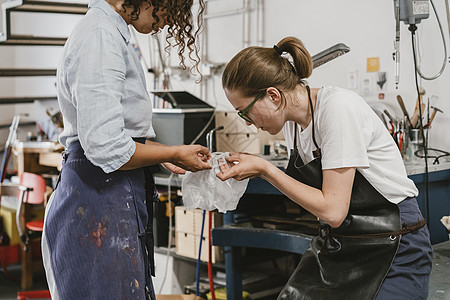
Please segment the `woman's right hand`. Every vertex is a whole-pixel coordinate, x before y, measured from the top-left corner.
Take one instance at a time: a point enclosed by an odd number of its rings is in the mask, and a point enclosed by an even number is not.
[[[271,164],[268,161],[255,155],[250,154],[246,153],[230,153],[230,156],[226,158],[228,164],[224,164],[220,166],[221,172],[217,174],[217,177],[224,181],[230,178],[233,178],[239,181],[248,178],[253,178],[263,176],[267,168],[267,164]]]
[[[188,171],[194,172],[207,169],[212,169],[208,162],[211,156],[209,151],[206,147],[199,145],[180,145],[178,146],[174,146],[176,152],[173,158],[172,163]]]

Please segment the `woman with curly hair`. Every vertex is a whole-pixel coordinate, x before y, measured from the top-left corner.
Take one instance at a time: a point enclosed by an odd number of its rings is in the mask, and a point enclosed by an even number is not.
[[[211,168],[207,162],[210,154],[208,149],[199,145],[168,146],[147,140],[155,136],[152,126],[152,105],[146,89],[145,77],[137,55],[130,42],[131,35],[128,26],[132,26],[142,34],[155,33],[168,25],[167,42],[171,41],[177,49],[181,67],[186,68],[184,56],[186,50],[193,63],[191,71],[198,70],[199,58],[197,45],[198,29],[194,31],[194,19],[191,11],[193,0],[90,0],[88,12],[76,26],[66,43],[57,74],[58,101],[64,118],[64,130],[60,136],[60,142],[65,148],[63,155],[63,165],[57,186],[47,206],[42,244],[45,269],[52,299],[155,299],[151,276],[154,272],[152,224],[152,206],[157,197],[150,166],[160,164],[173,172],[195,171]],[[200,0],[198,22],[200,28],[204,2]]]

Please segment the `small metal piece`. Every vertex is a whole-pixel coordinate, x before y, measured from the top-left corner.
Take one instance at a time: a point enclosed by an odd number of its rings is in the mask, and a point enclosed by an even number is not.
[[[224,126],[219,126],[209,131],[206,136],[207,146],[208,150],[209,148],[210,152],[212,152],[213,140],[213,134],[216,130],[217,131],[224,129]]]

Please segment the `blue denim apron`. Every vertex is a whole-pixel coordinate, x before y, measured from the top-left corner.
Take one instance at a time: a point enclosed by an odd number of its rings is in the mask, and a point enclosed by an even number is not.
[[[151,173],[145,168],[126,171],[117,171],[107,174],[87,159],[79,142],[72,142],[63,156],[63,166],[53,200],[46,216],[45,233],[55,283],[60,299],[109,299],[156,299],[150,275],[154,275],[152,222],[152,201],[158,200]]]

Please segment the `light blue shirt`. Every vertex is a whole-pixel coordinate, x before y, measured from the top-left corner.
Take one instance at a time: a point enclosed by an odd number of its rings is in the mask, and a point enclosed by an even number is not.
[[[62,145],[66,147],[73,141],[79,140],[87,158],[95,165],[101,167],[105,172],[109,173],[118,169],[127,162],[135,152],[135,144],[131,137],[141,137],[150,138],[156,136],[152,127],[152,104],[146,89],[145,75],[137,55],[130,42],[130,31],[124,19],[104,0],[91,0],[89,4],[89,10],[76,26],[68,39],[64,48],[63,57],[58,68],[57,77],[58,100],[64,121],[64,130],[59,138]]]

